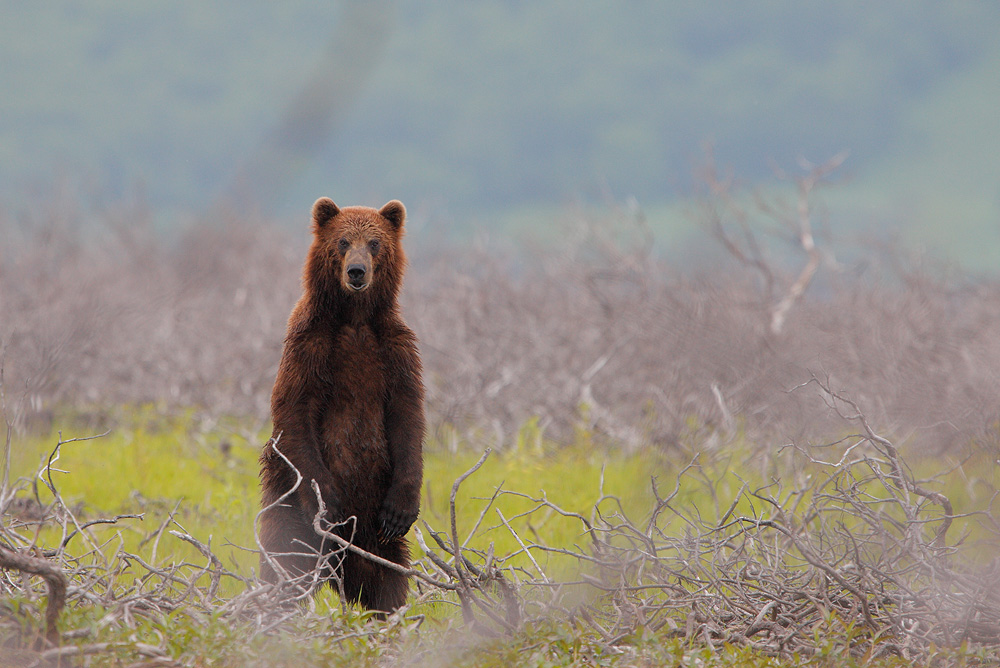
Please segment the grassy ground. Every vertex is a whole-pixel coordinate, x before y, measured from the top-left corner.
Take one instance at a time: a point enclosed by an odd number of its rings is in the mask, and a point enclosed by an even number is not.
[[[255,433],[239,425],[203,427],[192,416],[158,419],[151,407],[123,414],[117,427],[92,439],[72,441],[60,447],[53,469],[53,482],[68,504],[79,509],[82,519],[141,513],[142,519],[121,520],[120,532],[123,548],[163,559],[190,559],[198,554],[185,543],[171,540],[149,541],[147,535],[169,518],[192,535],[211,543],[217,555],[247,574],[257,566],[257,556],[233,546],[255,547],[253,524],[259,508],[257,456],[270,433]],[[496,454],[461,491],[457,501],[459,527],[472,528],[486,500],[498,487],[534,496],[546,495],[566,509],[587,513],[602,494],[615,496],[630,515],[647,512],[652,500],[650,476],[671,475],[675,465],[667,458],[650,451],[632,454],[598,452],[582,442],[575,447],[561,448],[546,442],[536,427],[528,424],[512,446]],[[482,455],[450,440],[449,446],[431,441],[426,450],[422,519],[438,529],[446,529],[449,521],[449,495],[453,481]],[[20,442],[12,454],[11,478],[30,476],[49,458],[60,439],[79,438],[59,430]],[[544,533],[546,542],[569,545],[580,540],[580,528],[576,523],[551,515],[540,523],[514,519],[513,525],[528,535]],[[516,540],[493,514],[471,546],[486,549],[491,541],[497,554],[516,551]],[[534,505],[526,498],[504,497],[498,506],[506,518],[516,518]],[[37,495],[43,505],[52,501],[52,495],[41,485]],[[43,535],[42,541],[56,537]]]
[[[631,666],[688,665],[913,665],[899,656],[850,655],[853,634],[861,633],[832,612],[814,625],[816,652],[777,660],[749,647],[708,645],[639,626],[611,644],[573,616],[549,616],[496,639],[469,634],[453,596],[423,597],[406,618],[379,624],[355,610],[344,610],[327,589],[295,621],[278,631],[259,635],[225,617],[189,615],[180,609],[163,616],[136,615],[129,623],[111,622],[99,606],[69,605],[59,622],[67,644],[108,646],[88,659],[89,665],[350,666],[384,665],[523,666],[602,665]],[[198,551],[168,532],[179,529],[208,544],[229,569],[248,577],[257,566],[252,525],[258,508],[257,455],[266,435],[238,422],[206,425],[193,413],[166,420],[151,408],[123,410],[106,436],[63,443],[56,458],[52,447],[61,440],[92,434],[83,428],[15,439],[11,453],[11,478],[28,477],[52,456],[52,482],[80,520],[137,514],[70,540],[68,551],[135,554],[151,564],[204,563]],[[823,464],[796,465],[791,451],[741,443],[738,437],[716,452],[699,452],[697,433],[676,451],[617,452],[594,448],[583,433],[575,445],[556,447],[532,424],[527,424],[513,443],[495,453],[462,487],[457,498],[457,527],[462,538],[479,524],[468,548],[511,557],[503,564],[562,582],[579,577],[580,560],[564,553],[533,552],[533,563],[519,548],[519,540],[583,550],[588,540],[577,520],[549,510],[530,512],[538,504],[520,495],[503,495],[490,505],[488,500],[501,488],[537,498],[544,497],[566,511],[588,516],[647,518],[656,503],[651,479],[656,478],[661,497],[674,487],[678,472],[698,455],[690,484],[680,486],[670,508],[715,519],[761,513],[744,489],[763,489],[775,479],[804,481],[825,471]],[[934,489],[948,495],[958,512],[987,509],[1000,484],[994,444],[976,444],[964,462],[930,458],[915,463],[917,479],[950,470]],[[448,438],[427,444],[422,520],[435,529],[448,530],[451,483],[481,455]],[[951,532],[969,546],[962,558],[988,563],[996,552],[981,517],[960,518]],[[18,622],[24,639],[42,627],[43,599],[13,597],[3,603],[2,617]],[[922,665],[973,665],[998,658],[994,652],[959,645],[926,653]],[[0,665],[19,665],[30,657],[18,636],[7,636]],[[19,496],[48,504],[53,498],[43,483],[24,488]],[[57,527],[38,531],[35,544],[46,548],[65,540]],[[224,599],[244,589],[242,582],[224,578],[219,594]],[[668,530],[682,535],[682,522]],[[130,587],[126,568],[121,588]],[[56,422],[80,424],[74,417]]]

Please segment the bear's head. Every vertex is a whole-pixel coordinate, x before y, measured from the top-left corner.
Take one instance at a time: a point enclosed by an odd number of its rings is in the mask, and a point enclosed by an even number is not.
[[[381,304],[385,299],[395,300],[401,283],[406,260],[400,243],[405,219],[405,208],[401,202],[392,200],[379,209],[358,206],[339,208],[330,198],[317,199],[312,209],[314,239],[306,265],[304,278],[307,288],[328,298],[335,296],[369,305]]]

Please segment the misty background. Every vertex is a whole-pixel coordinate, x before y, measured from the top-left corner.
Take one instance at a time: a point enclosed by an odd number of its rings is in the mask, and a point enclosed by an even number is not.
[[[85,202],[141,197],[161,230],[201,223],[222,203],[242,213],[302,225],[313,199],[326,194],[339,203],[377,206],[394,197],[407,203],[415,228],[429,222],[458,240],[480,232],[503,237],[548,225],[568,208],[639,206],[661,247],[683,244],[693,226],[685,204],[698,187],[694,174],[706,147],[747,186],[774,183],[776,169],[795,170],[801,159],[819,163],[844,150],[850,153],[826,199],[833,233],[887,238],[897,231],[912,246],[976,271],[995,269],[1000,253],[1000,4],[992,2],[861,2],[618,3],[549,1],[310,3],[287,2],[0,3],[0,205],[8,215],[25,215],[57,191]]]

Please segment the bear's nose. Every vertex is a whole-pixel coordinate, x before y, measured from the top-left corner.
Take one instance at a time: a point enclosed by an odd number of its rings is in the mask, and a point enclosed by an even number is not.
[[[361,281],[365,275],[365,269],[363,265],[359,264],[352,264],[347,269],[347,274],[350,281],[355,283]]]

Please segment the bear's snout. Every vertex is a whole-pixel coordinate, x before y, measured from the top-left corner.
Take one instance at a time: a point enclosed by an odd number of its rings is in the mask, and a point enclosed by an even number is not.
[[[359,290],[367,286],[367,281],[366,277],[367,273],[366,267],[362,264],[352,264],[348,266],[346,271],[349,285],[352,289]]]

